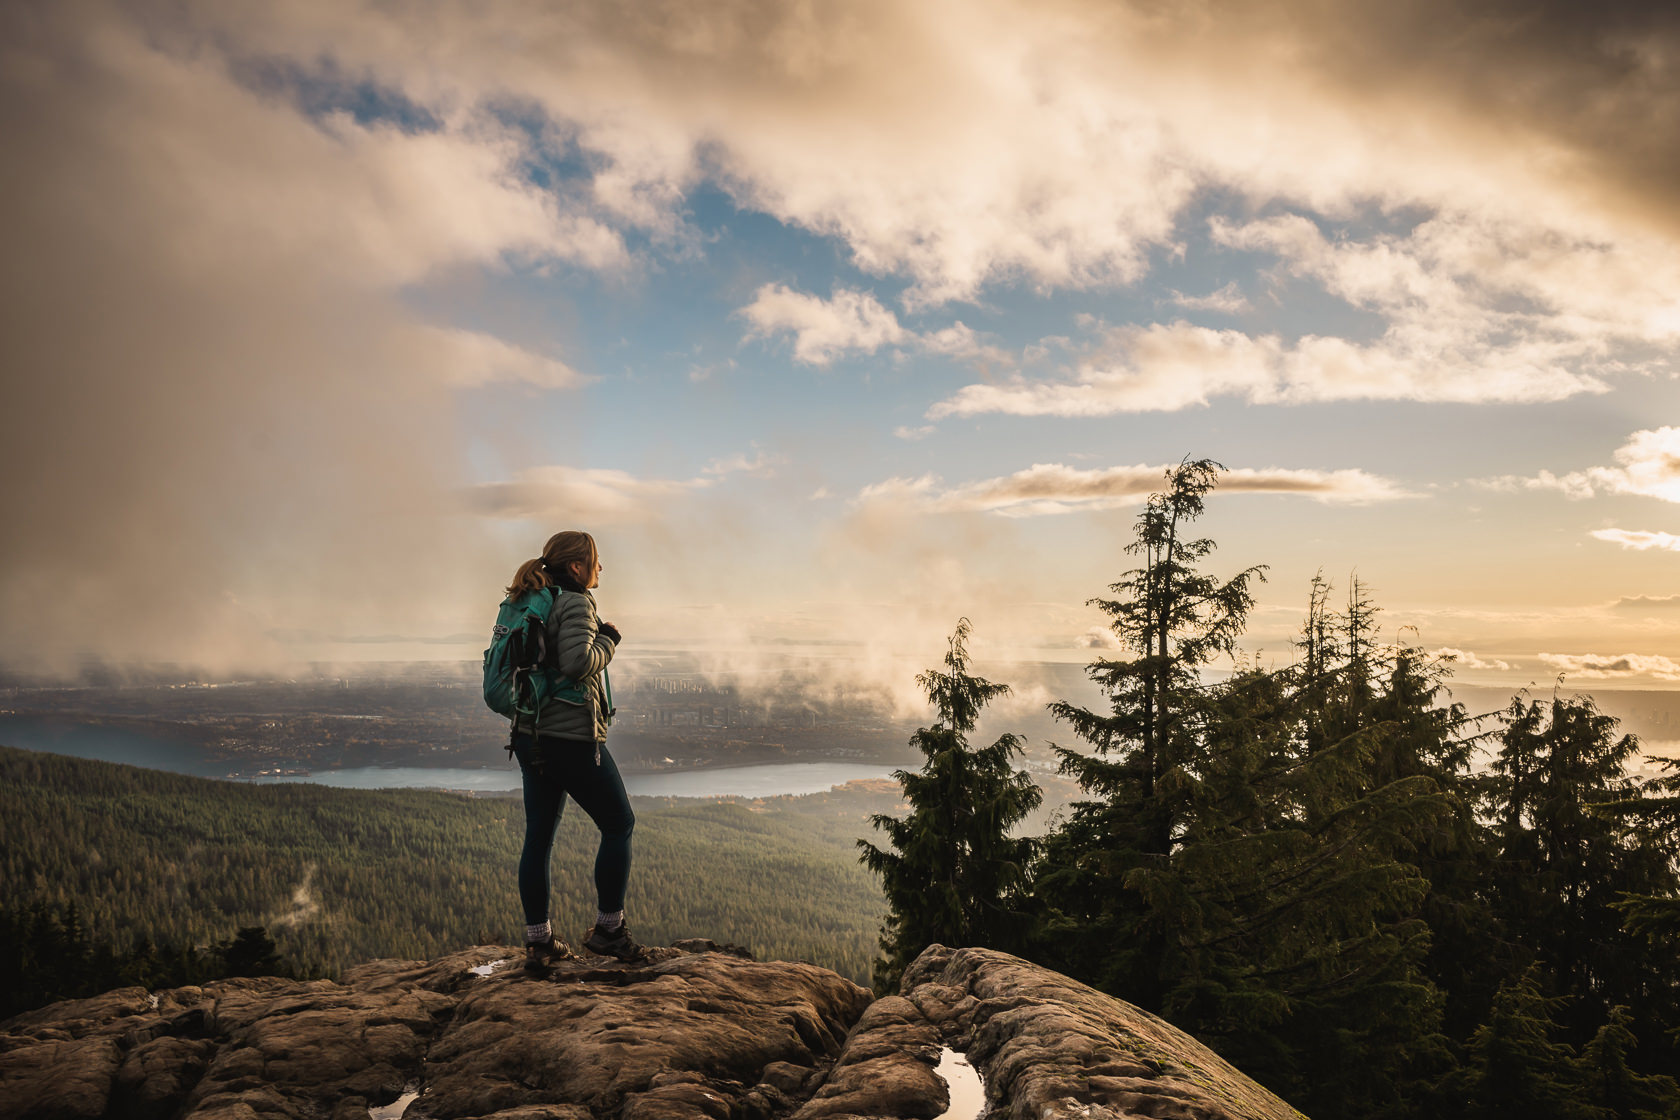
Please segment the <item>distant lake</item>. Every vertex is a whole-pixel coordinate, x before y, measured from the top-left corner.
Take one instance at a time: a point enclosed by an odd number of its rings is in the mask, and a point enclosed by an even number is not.
[[[192,746],[135,731],[44,717],[0,715],[0,744],[30,750],[131,765],[202,777],[227,778],[228,763],[205,760]],[[662,797],[769,796],[820,792],[852,780],[887,777],[895,766],[848,762],[781,763],[678,772],[624,773],[626,788],[633,795]],[[421,788],[485,791],[520,789],[521,779],[516,763],[480,768],[368,767],[249,779],[260,782],[302,782],[350,789]]]
[[[820,792],[852,780],[887,777],[896,767],[842,762],[782,763],[688,771],[651,773],[623,772],[626,789],[631,795],[663,797],[768,796]],[[263,782],[290,781],[358,789],[399,788],[439,788],[482,791],[520,789],[521,779],[517,765],[505,768],[453,769],[403,767],[371,767],[317,772],[310,775],[256,779]]]
[[[201,777],[226,777],[227,766],[204,758],[199,750],[188,744],[130,729],[85,723],[48,716],[0,715],[0,744],[23,749],[87,759],[125,764]]]

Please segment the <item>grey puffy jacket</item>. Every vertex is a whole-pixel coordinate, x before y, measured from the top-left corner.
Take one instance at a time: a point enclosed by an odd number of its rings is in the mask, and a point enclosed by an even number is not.
[[[557,652],[557,666],[561,676],[576,681],[588,693],[588,703],[581,705],[555,700],[543,706],[538,725],[539,735],[597,742],[606,739],[608,706],[601,675],[615,653],[615,642],[600,630],[595,600],[588,591],[577,592],[561,590],[547,621],[549,646]]]

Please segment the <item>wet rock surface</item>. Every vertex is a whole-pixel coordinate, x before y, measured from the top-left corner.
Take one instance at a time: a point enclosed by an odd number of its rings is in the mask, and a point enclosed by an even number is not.
[[[1296,1120],[1298,1114],[1189,1037],[1157,1019],[1062,976],[1001,953],[933,946],[906,972],[903,993],[872,1002],[868,992],[826,969],[803,963],[757,962],[737,949],[694,939],[630,964],[591,958],[560,963],[544,975],[527,975],[517,950],[482,946],[431,961],[376,961],[348,970],[340,982],[242,979],[153,993],[135,987],[41,1009],[0,1024],[0,1116],[22,1120],[367,1120],[371,1117],[448,1120],[843,1120],[854,1117],[936,1120],[949,1106],[948,1088],[936,1071],[944,1046],[963,1052],[985,1080],[988,1111],[1000,1120],[1099,1120],[1132,1116],[1200,1120]]]
[[[947,1046],[964,1053],[985,1083],[988,1116],[996,1120],[1104,1120],[1146,1116],[1163,1120],[1302,1120],[1301,1114],[1185,1033],[1153,1015],[1054,972],[998,951],[931,946],[906,970],[901,987],[905,1001],[914,1006]],[[852,1060],[850,1044],[834,1070],[834,1078],[843,1077]]]

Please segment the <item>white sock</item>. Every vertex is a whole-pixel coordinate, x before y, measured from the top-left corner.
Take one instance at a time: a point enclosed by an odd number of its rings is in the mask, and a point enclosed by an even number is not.
[[[525,930],[525,939],[527,944],[546,943],[552,936],[551,922],[546,920],[538,925],[526,925]]]
[[[610,914],[598,911],[596,926],[607,933],[617,930],[625,922],[625,910],[620,910]]]

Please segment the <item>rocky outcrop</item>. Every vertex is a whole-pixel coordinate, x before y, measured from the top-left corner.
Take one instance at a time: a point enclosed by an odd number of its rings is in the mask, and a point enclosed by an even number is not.
[[[962,1052],[983,1077],[988,1115],[994,1120],[1102,1120],[1135,1117],[1171,1118],[1175,1120],[1303,1120],[1300,1114],[1190,1036],[1158,1018],[1061,975],[1001,952],[932,946],[905,971],[901,987],[904,1002],[913,1006],[947,1046]],[[865,1054],[870,1050],[861,1029],[850,1041],[830,1080],[843,1080],[854,1059],[853,1046]]]
[[[825,969],[800,963],[762,963],[705,942],[690,940],[633,965],[593,959],[562,963],[542,978],[525,975],[515,950],[484,946],[430,962],[378,961],[349,970],[340,982],[240,979],[158,993],[129,988],[15,1017],[0,1030],[0,1115],[21,1120],[100,1118],[223,1120],[367,1120],[371,1110],[405,1103],[410,1116],[528,1120],[612,1116],[630,1120],[756,1120],[790,1112],[826,1072],[870,1000],[869,992]]]
[[[831,1120],[859,1116],[931,1119],[943,1115],[950,1103],[947,1085],[935,1072],[942,1051],[940,1035],[913,1003],[895,995],[879,999],[867,1010],[848,1039],[841,1060],[810,1101],[800,1109],[794,1120]]]
[[[936,1070],[947,1049],[964,1052],[985,1079],[987,1109],[998,1120],[1098,1120],[1133,1116],[1203,1120],[1296,1120],[1299,1115],[1184,1034],[1153,1017],[1047,970],[989,950],[930,948],[906,973],[902,995],[879,999],[828,970],[802,963],[764,962],[704,941],[687,941],[631,965],[593,959],[563,963],[539,978],[525,974],[514,950],[483,946],[429,962],[378,961],[349,970],[340,982],[242,979],[155,993],[130,988],[45,1008],[0,1024],[0,1115],[19,1120],[351,1120],[491,1118],[504,1120],[831,1120],[858,1117],[934,1120],[948,1109],[948,1088]]]

